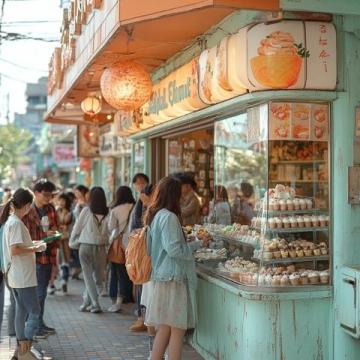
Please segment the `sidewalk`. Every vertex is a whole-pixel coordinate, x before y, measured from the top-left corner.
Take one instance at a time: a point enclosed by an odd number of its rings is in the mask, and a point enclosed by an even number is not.
[[[69,295],[65,296],[57,293],[47,298],[47,312],[45,318],[48,325],[56,328],[57,334],[50,336],[45,340],[40,340],[38,345],[56,360],[80,360],[87,359],[96,360],[101,359],[112,360],[145,360],[148,356],[148,346],[146,333],[138,334],[128,332],[128,328],[134,320],[134,305],[125,305],[122,314],[103,313],[99,314],[82,313],[77,310],[81,303],[81,295],[83,287],[83,282],[74,280],[70,284]],[[16,339],[11,339],[11,348],[9,348],[9,338],[5,337],[7,322],[5,317],[2,332],[2,340],[0,344],[0,360],[6,360],[10,359]],[[203,359],[190,347],[186,345],[183,355],[183,360],[199,360]],[[101,306],[106,310],[110,305],[110,298],[101,298]]]

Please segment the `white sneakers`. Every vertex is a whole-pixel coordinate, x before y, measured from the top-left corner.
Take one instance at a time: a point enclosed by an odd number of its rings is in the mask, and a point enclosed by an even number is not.
[[[118,297],[116,302],[111,305],[108,309],[109,312],[115,313],[120,311],[122,306],[123,300],[123,298],[122,297]]]

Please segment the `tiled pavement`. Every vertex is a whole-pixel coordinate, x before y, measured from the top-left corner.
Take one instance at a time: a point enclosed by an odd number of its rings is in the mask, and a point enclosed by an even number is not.
[[[106,313],[98,314],[82,313],[77,310],[81,302],[81,293],[83,286],[82,281],[71,281],[69,295],[65,296],[58,294],[54,296],[48,296],[47,305],[47,312],[45,318],[48,325],[56,328],[57,334],[51,336],[44,340],[40,340],[39,344],[46,354],[52,355],[55,360],[80,360],[84,359],[95,360],[102,359],[111,360],[147,360],[148,352],[147,336],[143,334],[133,334],[128,332],[128,328],[135,318],[133,314],[134,305],[126,305],[122,313],[118,314]],[[0,360],[6,360],[10,359],[15,343],[14,338],[3,337],[0,345]],[[186,345],[183,355],[183,360],[199,360],[203,359],[190,347]],[[102,298],[101,305],[105,310],[109,305],[109,298]],[[6,335],[6,317],[1,332],[2,336]]]

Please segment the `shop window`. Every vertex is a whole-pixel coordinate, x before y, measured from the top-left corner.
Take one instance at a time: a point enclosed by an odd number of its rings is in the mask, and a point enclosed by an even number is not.
[[[145,142],[141,142],[134,144],[134,159],[133,174],[140,173],[144,173],[145,171]]]
[[[193,172],[197,186],[197,193],[201,198],[204,211],[207,211],[208,204],[213,196],[214,180],[214,149],[213,145],[214,141],[214,133],[213,128],[209,129],[191,132],[172,138],[168,140],[168,174],[171,174],[179,172]]]

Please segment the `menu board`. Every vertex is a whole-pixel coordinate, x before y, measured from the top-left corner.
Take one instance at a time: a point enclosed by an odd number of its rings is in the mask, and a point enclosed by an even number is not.
[[[329,108],[327,104],[307,103],[272,102],[269,104],[269,111],[270,115],[269,122],[269,140],[286,140],[309,141],[327,141],[329,132]]]

